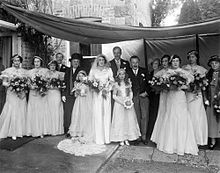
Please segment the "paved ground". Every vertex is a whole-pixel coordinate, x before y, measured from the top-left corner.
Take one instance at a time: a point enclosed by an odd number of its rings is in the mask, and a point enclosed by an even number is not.
[[[107,150],[101,154],[83,157],[79,157],[59,151],[56,147],[59,141],[60,141],[65,137],[60,136],[58,137],[48,137],[32,141],[14,151],[0,150],[0,173],[96,173],[121,173],[174,173],[203,173],[207,172],[218,173],[220,166],[220,151],[200,151],[199,156],[184,155],[186,156],[168,155],[163,153],[152,147],[140,146],[126,146],[120,147],[115,144],[107,145]]]

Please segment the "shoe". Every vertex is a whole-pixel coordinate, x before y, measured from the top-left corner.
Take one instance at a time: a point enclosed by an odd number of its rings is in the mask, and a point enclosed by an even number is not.
[[[119,142],[121,143],[118,145],[123,146],[124,146],[124,141],[121,141],[123,142]]]
[[[216,147],[216,143],[214,144],[211,143],[209,146],[209,149],[212,150]]]
[[[65,134],[66,137],[67,138],[71,137],[69,133]]]
[[[43,138],[45,136],[41,135],[40,138]]]
[[[129,141],[126,140],[125,143],[125,145],[129,146],[130,145]]]
[[[142,140],[142,142],[145,146],[146,145],[148,144],[148,140]]]
[[[16,140],[16,137],[14,136],[11,138],[14,140]]]

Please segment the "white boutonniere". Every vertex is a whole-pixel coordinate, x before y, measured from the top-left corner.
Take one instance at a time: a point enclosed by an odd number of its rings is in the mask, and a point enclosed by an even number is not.
[[[64,69],[67,67],[63,66]]]
[[[126,62],[123,62],[124,65],[126,65]]]
[[[141,76],[144,77],[145,77],[145,74],[142,73]]]
[[[126,67],[122,68],[125,70],[126,70]]]

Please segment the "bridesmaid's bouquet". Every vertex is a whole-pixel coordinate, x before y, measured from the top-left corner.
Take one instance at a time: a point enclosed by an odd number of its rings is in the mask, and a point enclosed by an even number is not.
[[[168,86],[170,90],[177,90],[186,86],[187,82],[187,78],[182,74],[180,73],[177,73],[170,75],[168,79],[169,83],[168,81],[167,87]]]
[[[168,85],[169,87],[167,79],[160,77],[155,77],[155,75],[152,79],[152,80],[149,81],[149,83],[153,89],[157,92],[159,92],[163,90],[167,90],[169,88]]]
[[[31,80],[31,84],[32,88],[38,92],[41,96],[45,96],[46,94],[46,93],[50,87],[50,83],[49,80],[40,75],[36,75],[34,78],[34,79]]]
[[[208,86],[208,81],[206,77],[205,76],[198,73],[195,73],[194,76],[194,81],[189,84],[190,88],[190,91],[197,94],[202,90],[203,91],[205,91],[207,86]]]
[[[22,99],[23,97],[24,99],[25,95],[28,91],[28,82],[27,78],[23,77],[15,77],[11,79],[9,83],[9,88],[11,88],[11,91],[15,92],[18,97]]]
[[[51,88],[55,88],[63,90],[66,88],[66,84],[65,81],[61,80],[57,78],[52,78],[49,80],[49,84]]]

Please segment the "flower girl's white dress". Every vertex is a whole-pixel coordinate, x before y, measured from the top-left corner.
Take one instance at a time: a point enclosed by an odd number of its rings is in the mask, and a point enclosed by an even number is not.
[[[124,103],[124,101],[128,100],[132,100],[133,94],[131,89],[131,85],[125,86],[127,85],[121,84],[120,86],[116,84],[114,89],[116,94],[113,95],[113,99],[115,100],[113,111],[113,116],[111,128],[111,133],[110,137],[111,141],[123,141],[130,140],[130,141],[138,139],[140,135],[141,136],[136,116],[136,115],[133,104],[130,108],[125,108]]]

